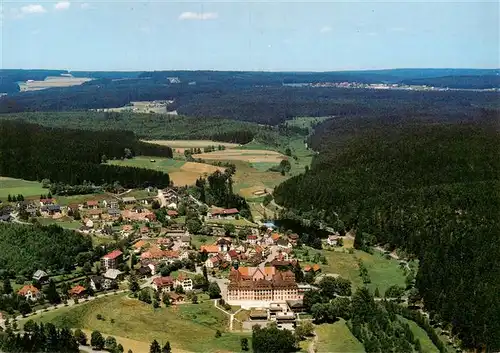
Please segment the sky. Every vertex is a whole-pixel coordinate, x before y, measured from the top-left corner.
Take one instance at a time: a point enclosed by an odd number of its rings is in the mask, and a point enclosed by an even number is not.
[[[299,1],[206,1],[202,2],[186,1],[46,1],[0,0],[1,14],[0,68],[25,68],[83,70],[252,70],[275,71],[322,71],[394,68],[500,68],[500,54],[499,3],[495,1],[488,2],[434,1],[323,1],[319,2]]]

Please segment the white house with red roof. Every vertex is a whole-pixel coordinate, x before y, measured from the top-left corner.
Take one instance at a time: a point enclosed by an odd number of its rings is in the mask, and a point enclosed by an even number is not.
[[[119,264],[123,261],[123,253],[119,250],[118,249],[109,253],[101,258],[101,267],[105,269],[105,270],[112,269],[117,269]]]

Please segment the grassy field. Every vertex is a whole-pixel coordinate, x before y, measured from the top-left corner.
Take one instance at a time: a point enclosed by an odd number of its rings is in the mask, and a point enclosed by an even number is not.
[[[60,227],[68,229],[73,230],[77,229],[82,226],[82,223],[78,221],[75,221],[67,217],[63,217],[60,219],[55,219],[39,217],[37,219],[40,224],[45,225],[55,224],[60,226]]]
[[[342,319],[332,324],[324,324],[316,326],[316,333],[318,337],[317,346],[317,353],[341,353],[348,352],[352,353],[357,352],[365,352],[363,345],[352,334],[343,319]]]
[[[220,142],[208,140],[144,140],[144,142],[156,144],[164,146],[168,146],[175,150],[176,152],[180,153],[184,153],[184,149],[195,148],[200,148],[202,149],[209,146],[216,146],[223,145],[226,149],[235,148],[242,145],[232,143]]]
[[[291,120],[287,120],[286,123],[287,126],[297,126],[297,127],[310,129],[310,132],[312,132],[312,126],[315,124],[323,122],[329,119],[331,119],[331,117],[297,117]]]
[[[355,249],[353,254],[345,252],[320,250],[320,251],[309,248],[309,258],[311,258],[315,252],[319,252],[326,257],[328,264],[324,265],[320,264],[323,273],[329,273],[338,274],[342,277],[349,279],[353,283],[354,287],[359,287],[363,285],[362,279],[359,275],[359,269],[357,259],[361,259],[366,267],[371,281],[367,286],[372,292],[378,287],[381,294],[383,294],[387,288],[393,285],[405,286],[405,276],[403,270],[399,268],[399,261],[392,259],[387,259],[380,253],[369,254]],[[305,260],[304,264],[311,263]]]
[[[41,194],[46,194],[48,190],[43,188],[41,183],[33,181],[28,181],[20,179],[16,179],[4,177],[0,177],[0,200],[7,200],[9,194],[12,195],[16,195],[20,194],[25,197],[34,196],[38,196]]]
[[[168,173],[171,179],[176,186],[192,185],[201,176],[205,176],[214,172],[217,170],[225,170],[222,168],[203,163],[186,162],[182,160],[163,158],[155,157],[139,156],[131,159],[121,160],[112,160],[107,163],[120,166],[127,166],[157,170]],[[152,159],[156,162],[151,162]]]
[[[112,199],[112,196],[108,194],[104,193],[100,193],[96,194],[79,195],[65,196],[54,196],[56,200],[57,204],[61,205],[62,206],[66,206],[70,204],[82,204],[86,202],[86,201],[95,200],[99,201],[107,199]]]
[[[213,236],[192,236],[191,239],[191,245],[195,247],[196,249],[200,249],[202,245],[210,245],[214,243],[217,239],[217,237]]]
[[[408,320],[400,316],[398,316],[399,320],[400,320],[409,324],[412,331],[415,339],[419,339],[422,348],[422,352],[427,353],[435,353],[439,352],[439,351],[433,343],[425,331],[420,327],[414,321]]]
[[[173,351],[180,350],[194,352],[235,352],[240,350],[240,337],[251,337],[244,334],[226,333],[228,322],[228,316],[214,307],[210,300],[200,304],[188,304],[156,309],[149,305],[123,295],[100,299],[74,307],[61,309],[53,312],[44,313],[36,318],[37,321],[51,322],[57,325],[90,330],[99,330],[104,336],[113,335],[133,341],[136,346],[140,342],[149,344],[154,338],[163,343],[170,340]],[[215,333],[217,329],[223,332],[221,338],[215,338]],[[96,314],[101,314],[106,320],[97,320]],[[125,351],[134,348],[124,345]]]
[[[278,164],[287,157],[276,151],[270,150],[251,150],[247,149],[243,150],[239,149],[226,149],[226,150],[197,154],[193,156],[196,158],[201,158],[207,160],[244,161],[252,163],[261,163],[261,162]]]

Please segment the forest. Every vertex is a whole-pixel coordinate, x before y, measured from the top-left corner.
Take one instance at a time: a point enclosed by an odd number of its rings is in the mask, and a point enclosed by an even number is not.
[[[214,117],[253,122],[261,124],[276,125],[296,116],[363,116],[377,114],[385,114],[388,110],[395,114],[410,111],[415,115],[422,114],[432,111],[436,114],[444,114],[470,111],[477,107],[498,107],[498,94],[493,92],[446,91],[440,92],[327,88],[315,87],[297,87],[283,86],[286,76],[275,73],[261,78],[249,77],[249,73],[230,76],[219,73],[207,74],[200,77],[191,72],[190,76],[199,77],[195,86],[186,81],[179,83],[170,83],[166,78],[169,73],[145,73],[146,77],[117,80],[103,78],[87,82],[79,86],[56,88],[38,91],[15,93],[0,98],[0,113],[8,113],[42,111],[70,111],[122,107],[133,101],[174,100],[173,106],[179,114],[197,117]],[[321,78],[320,77],[295,75],[291,75],[291,82]],[[330,80],[325,72],[323,80]],[[277,75],[281,80],[276,80],[273,75]],[[339,80],[331,79],[336,82],[341,82],[346,79]]]
[[[169,174],[147,169],[115,166],[101,163],[110,159],[131,158],[135,155],[146,155],[168,157],[172,157],[172,150],[168,147],[144,143],[138,140],[132,132],[110,130],[97,132],[93,131],[75,130],[60,128],[49,128],[20,121],[0,120],[0,175],[29,180],[41,180],[46,179],[72,185],[79,185],[87,181],[97,185],[119,183],[124,187],[132,188],[153,185],[160,187],[169,186]]]
[[[289,179],[275,189],[274,195],[277,202],[288,208],[286,217],[293,213],[297,217],[309,217],[320,223],[325,222],[343,230],[353,229],[356,233],[355,247],[367,250],[372,246],[379,244],[402,249],[418,258],[420,262],[416,285],[427,309],[439,320],[452,325],[454,334],[458,334],[466,348],[485,348],[491,351],[500,350],[500,302],[497,297],[500,292],[500,223],[499,219],[500,209],[500,137],[497,124],[498,112],[483,112],[482,116],[470,119],[469,123],[413,123],[402,127],[396,124],[358,130],[345,127],[352,137],[339,142],[334,138],[342,129],[338,122],[328,120],[312,138],[311,144],[321,152],[313,161],[311,169],[302,175]]]
[[[90,251],[92,250],[92,242],[90,237],[52,225],[51,226],[8,224],[0,223],[0,247],[2,250],[0,253],[0,267],[10,275],[23,275],[30,279],[34,272],[39,269],[47,271],[70,270],[74,268],[78,254]],[[64,256],[52,256],[55,254],[64,254]]]

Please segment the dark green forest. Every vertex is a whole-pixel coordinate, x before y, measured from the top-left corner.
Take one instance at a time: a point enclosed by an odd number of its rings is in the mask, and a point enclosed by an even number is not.
[[[395,125],[355,132],[340,144],[335,139],[339,126],[331,121],[312,137],[312,144],[321,151],[309,172],[290,179],[276,188],[274,194],[276,201],[288,208],[287,217],[291,214],[330,224],[338,228],[356,230],[355,246],[363,250],[377,244],[387,244],[392,248],[398,247],[417,257],[420,261],[416,284],[427,308],[445,322],[451,323],[466,347],[486,347],[492,351],[500,349],[500,301],[497,296],[500,291],[500,221],[500,138],[493,113],[491,123],[435,124],[416,124],[403,127]]]
[[[222,75],[214,73],[199,76],[196,85],[190,85],[187,80],[177,84],[170,84],[164,74],[153,74],[149,77],[115,80],[103,78],[87,82],[79,86],[15,93],[0,98],[0,113],[8,113],[42,111],[69,111],[121,107],[133,101],[175,100],[171,109],[176,109],[179,114],[197,117],[213,117],[255,122],[260,124],[277,125],[295,116],[366,116],[389,111],[395,114],[411,111],[413,115],[425,114],[431,111],[437,115],[471,111],[478,107],[498,107],[498,92],[442,91],[381,90],[283,86],[283,83],[299,81],[314,82],[329,80],[328,75],[322,74],[324,78],[312,76],[289,75],[290,79],[285,76],[263,76],[258,79],[248,79],[246,75]],[[335,83],[344,81],[331,78]],[[368,82],[376,81],[367,77]]]
[[[86,181],[100,185],[118,182],[124,187],[141,187],[147,185],[153,185],[161,187],[169,186],[169,175],[161,172],[139,168],[113,166],[101,163],[109,159],[131,158],[135,155],[147,155],[167,157],[172,157],[172,150],[168,147],[139,142],[132,132],[114,131],[110,130],[97,132],[93,131],[73,130],[58,128],[49,128],[17,121],[1,120],[0,125],[0,175],[29,180],[38,180],[47,179],[72,185],[80,185]]]
[[[0,268],[6,271],[10,274],[24,275],[30,278],[36,270],[41,269],[48,271],[69,270],[73,268],[78,254],[90,251],[92,250],[92,242],[89,236],[85,236],[70,230],[66,230],[57,226],[24,225],[0,223],[0,247],[2,250],[0,253]],[[56,254],[64,254],[64,256],[53,256]]]

